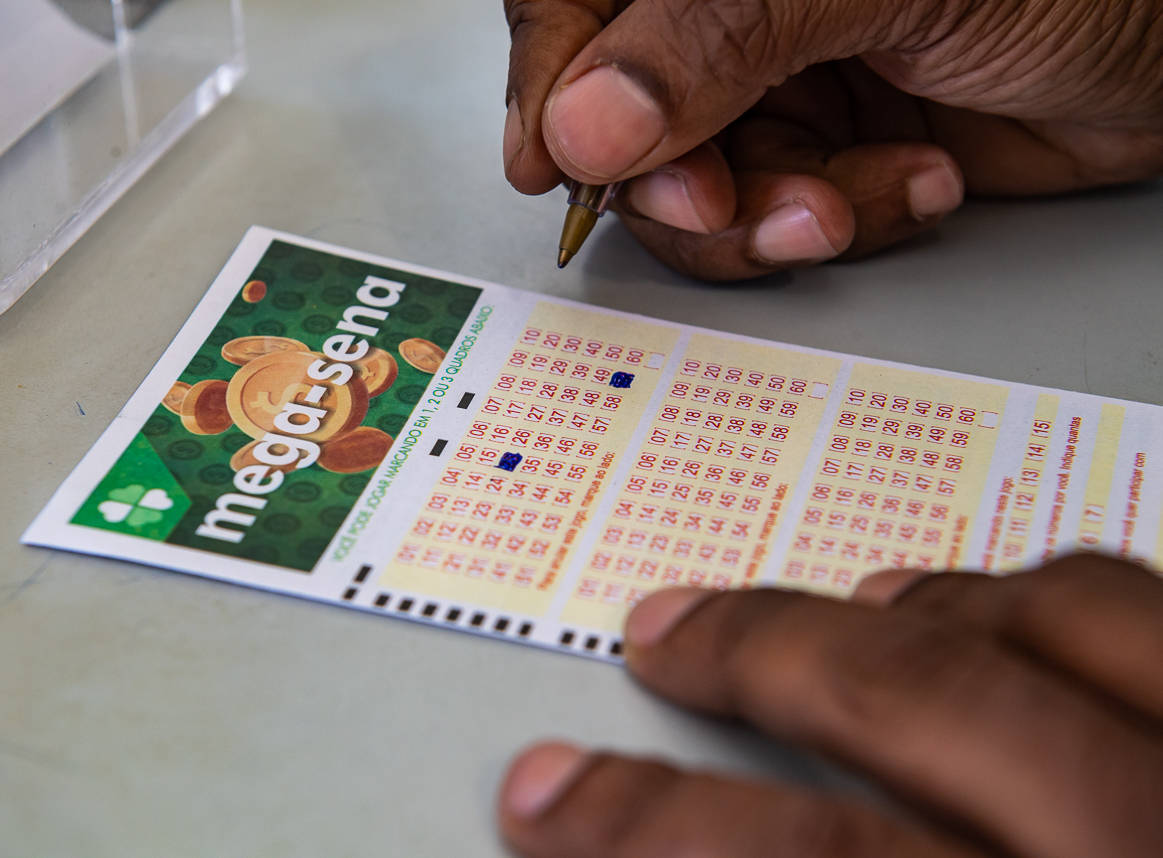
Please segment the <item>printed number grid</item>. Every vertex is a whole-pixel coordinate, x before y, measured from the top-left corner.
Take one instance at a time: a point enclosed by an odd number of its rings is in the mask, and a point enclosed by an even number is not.
[[[831,383],[798,371],[835,372],[833,363],[816,359],[777,371],[768,367],[781,365],[782,350],[693,340],[633,459],[633,465],[573,593],[579,603],[626,607],[657,587],[683,584],[720,588],[750,585],[761,567],[789,491],[821,419]]]
[[[431,586],[433,576],[477,580],[498,591],[494,598],[480,597],[482,603],[513,604],[512,598],[499,592],[526,591],[530,610],[547,603],[591,507],[633,428],[637,425],[666,357],[663,352],[604,339],[587,338],[537,324],[536,311],[462,437],[396,554],[395,564],[426,574],[418,580]]]
[[[986,569],[1012,570],[1019,567],[1030,551],[1031,523],[1043,492],[1043,477],[1055,424],[1054,420],[1058,407],[1058,396],[1041,395],[1038,400],[1025,442],[1022,459],[1015,475],[1003,479],[995,510],[995,519],[1001,524],[992,528],[986,547]]]
[[[830,433],[784,564],[782,578],[801,587],[836,594],[848,593],[864,572],[881,568],[938,568],[955,564],[967,537],[971,518],[977,510],[1001,415],[995,387],[962,382],[940,398],[914,392],[906,373],[893,373],[884,387],[866,386],[855,371]]]
[[[1060,414],[1060,397],[1050,394],[1041,394],[1022,447],[1022,458],[1013,472],[1002,479],[984,559],[986,569],[1009,572],[1035,559],[1048,560],[1065,539],[1093,551],[1101,546],[1107,518],[1124,408],[1108,403],[1103,405],[1096,426],[1087,426],[1088,420],[1077,414]],[[1072,534],[1065,531],[1068,497],[1084,479],[1076,531]],[[1076,470],[1076,452],[1086,436],[1093,438],[1089,470]],[[1131,556],[1129,539],[1121,545],[1122,556]],[[1132,466],[1141,468],[1141,453]],[[1063,447],[1055,446],[1056,433]]]

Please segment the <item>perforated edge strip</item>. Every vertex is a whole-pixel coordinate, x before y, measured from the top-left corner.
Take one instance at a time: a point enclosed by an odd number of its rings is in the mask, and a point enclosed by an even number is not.
[[[384,591],[379,591],[371,601],[371,607],[386,615],[400,615],[439,626],[455,627],[480,633],[518,640],[533,640],[537,621],[524,617],[518,617],[509,612],[471,608],[436,598]],[[555,642],[550,640],[549,645],[581,655],[609,659],[622,657],[623,642],[620,637],[567,628],[561,630]],[[353,602],[372,571],[372,566],[365,564],[358,568],[340,598],[346,602]]]

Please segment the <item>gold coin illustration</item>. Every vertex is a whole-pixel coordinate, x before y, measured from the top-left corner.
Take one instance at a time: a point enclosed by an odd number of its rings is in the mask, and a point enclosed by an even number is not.
[[[267,286],[263,281],[257,280],[252,280],[245,285],[241,292],[241,296],[245,302],[252,303],[256,303],[262,300],[265,296],[267,292]]]
[[[377,348],[371,348],[363,358],[353,362],[358,369],[361,377],[367,387],[369,397],[373,398],[381,394],[391,387],[398,375],[398,365],[394,357],[387,352]]]
[[[337,438],[324,444],[317,464],[326,470],[337,473],[357,473],[374,467],[380,463],[388,452],[393,442],[393,437],[376,428],[368,426],[360,426],[350,433]]]
[[[276,427],[274,421],[287,403],[292,401],[327,412],[316,429],[306,434],[290,433],[314,442],[323,442],[349,431],[359,424],[366,414],[368,405],[367,388],[357,373],[346,384],[338,385],[310,379],[307,374],[308,367],[323,355],[306,351],[279,351],[252,359],[237,371],[229,383],[226,400],[230,415],[241,429],[253,438],[260,439],[268,432],[284,434],[286,430]],[[292,422],[303,423],[306,418],[301,416]]]
[[[183,426],[190,432],[201,435],[222,433],[234,423],[228,411],[226,401],[227,382],[217,379],[207,379],[196,383],[190,388],[182,400],[179,412]]]
[[[181,404],[191,387],[189,384],[176,380],[169,390],[163,398],[161,404],[168,410],[175,414],[181,415]]]
[[[288,473],[296,469],[296,462],[291,462],[285,465],[269,465],[258,460],[254,454],[254,450],[262,441],[255,440],[250,442],[235,452],[230,459],[230,467],[236,472],[246,467],[256,465],[263,465],[271,469]],[[271,451],[277,455],[284,453],[287,448],[281,445],[274,444]]]
[[[245,336],[230,340],[222,346],[221,353],[223,358],[231,363],[241,366],[258,357],[275,352],[297,351],[304,352],[308,351],[308,346],[301,342],[290,338],[274,336]]]
[[[435,373],[446,355],[445,351],[435,344],[422,338],[411,338],[401,342],[398,348],[401,355],[406,362],[418,370],[428,373]]]

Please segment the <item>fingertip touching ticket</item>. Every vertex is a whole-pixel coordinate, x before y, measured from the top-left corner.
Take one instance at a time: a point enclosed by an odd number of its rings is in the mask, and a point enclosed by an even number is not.
[[[767,342],[621,313],[437,272],[255,227],[248,234],[147,379],[26,532],[24,542],[120,558],[371,611],[607,659],[619,657],[621,624],[629,607],[652,589],[676,584],[719,588],[779,585],[843,597],[866,572],[886,567],[967,568],[998,574],[1084,547],[1159,565],[1163,559],[1163,408]]]

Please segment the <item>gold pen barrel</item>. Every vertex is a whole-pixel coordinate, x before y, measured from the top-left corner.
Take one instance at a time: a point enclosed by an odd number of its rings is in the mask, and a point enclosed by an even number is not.
[[[578,251],[592,230],[600,216],[604,213],[617,190],[618,183],[596,186],[573,181],[570,186],[569,204],[566,215],[559,244],[558,267],[563,268]]]

